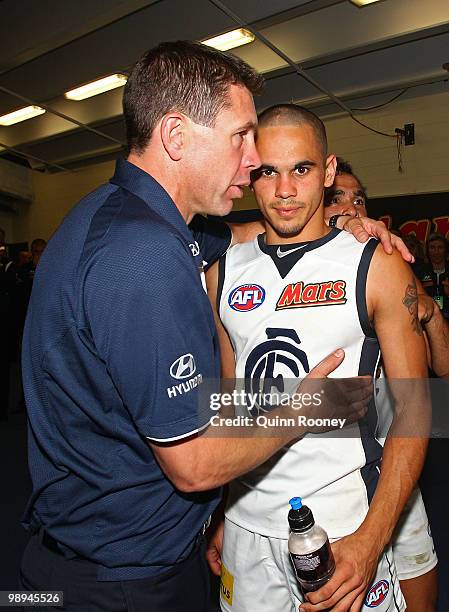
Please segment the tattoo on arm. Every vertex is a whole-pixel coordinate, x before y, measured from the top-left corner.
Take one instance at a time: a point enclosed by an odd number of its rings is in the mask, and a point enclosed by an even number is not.
[[[411,323],[413,330],[419,335],[423,334],[422,328],[418,318],[418,299],[417,288],[415,280],[413,279],[411,284],[408,284],[406,288],[404,297],[402,302],[409,312],[411,319]]]

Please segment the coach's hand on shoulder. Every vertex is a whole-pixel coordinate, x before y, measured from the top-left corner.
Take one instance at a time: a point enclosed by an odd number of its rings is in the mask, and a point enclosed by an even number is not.
[[[381,243],[386,253],[391,254],[395,249],[399,251],[404,260],[410,263],[414,263],[414,258],[404,243],[401,238],[390,232],[382,221],[378,221],[365,217],[354,217],[345,215],[337,220],[337,227],[345,230],[351,233],[360,242],[365,242],[371,237],[377,238]]]
[[[314,592],[307,595],[308,602],[302,604],[299,608],[300,612],[315,612],[326,610],[337,612],[358,612],[362,609],[366,593],[372,582],[376,572],[378,561],[382,551],[379,551],[373,538],[367,539],[356,532],[331,544],[335,559],[336,565],[335,573],[326,585]]]

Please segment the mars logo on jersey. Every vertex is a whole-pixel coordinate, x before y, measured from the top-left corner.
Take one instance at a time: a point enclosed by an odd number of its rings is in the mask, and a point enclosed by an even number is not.
[[[229,295],[228,302],[231,308],[237,311],[244,312],[252,311],[260,306],[265,301],[265,290],[260,285],[252,284],[248,284],[244,285],[241,285],[233,289]]]
[[[304,285],[302,281],[295,283],[291,283],[284,288],[276,304],[276,310],[305,307],[337,305],[346,303],[346,283],[341,279],[336,281],[329,281],[318,283],[312,283]]]
[[[371,587],[371,588],[368,592],[365,600],[365,604],[367,607],[374,608],[380,605],[386,598],[389,591],[389,582],[385,580],[381,580]]]

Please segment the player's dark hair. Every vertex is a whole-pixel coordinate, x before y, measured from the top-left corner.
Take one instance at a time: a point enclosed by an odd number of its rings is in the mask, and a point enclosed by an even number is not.
[[[124,90],[123,104],[128,144],[129,149],[140,153],[145,148],[158,121],[168,112],[175,111],[182,112],[196,123],[212,127],[219,112],[230,105],[228,93],[229,86],[233,84],[244,86],[253,94],[260,93],[263,86],[263,77],[241,59],[198,43],[187,41],[162,43],[146,52],[133,68]]]
[[[270,107],[261,112],[258,117],[258,122],[259,128],[280,125],[299,125],[306,124],[312,126],[323,153],[325,159],[327,155],[327,139],[325,127],[323,123],[319,117],[307,109],[295,104],[279,104]]]
[[[355,177],[358,181],[360,184],[360,181],[353,171],[352,166],[350,163],[338,156],[337,156],[336,160],[337,160],[336,174],[349,174]]]

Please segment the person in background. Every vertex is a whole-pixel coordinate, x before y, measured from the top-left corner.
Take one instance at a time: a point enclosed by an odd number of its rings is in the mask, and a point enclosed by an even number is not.
[[[0,335],[1,339],[0,350],[0,421],[6,421],[8,416],[10,385],[11,343],[11,326],[12,304],[14,285],[12,278],[8,271],[11,264],[11,260],[8,256],[5,231],[0,227]]]
[[[392,544],[394,557],[402,590],[407,604],[407,611],[412,612],[434,609],[437,595],[437,560],[433,547],[433,543],[428,531],[429,525],[420,490],[416,488],[407,504],[393,536]],[[348,162],[337,157],[337,168],[333,185],[325,190],[325,218],[338,214],[349,214],[355,216],[367,215],[367,203],[368,199],[366,190]],[[447,334],[442,334],[441,313],[435,313],[429,303],[429,299],[418,282],[418,316],[427,333],[429,366],[435,361],[440,371],[444,371],[444,364],[449,358],[449,347],[445,345],[445,337],[447,343]],[[384,438],[390,425],[392,413],[389,409],[389,399],[384,392],[382,381],[377,395],[379,416],[379,437]],[[419,250],[412,248],[418,246],[416,236],[412,235],[415,240],[405,241],[416,260],[411,266],[414,273],[419,272]]]
[[[340,157],[336,157],[337,162],[335,178],[332,186],[326,188],[324,196],[325,218],[328,219],[336,214],[341,215],[349,215],[355,217],[367,216],[367,210],[366,205],[367,197],[366,190],[359,179],[354,173],[351,164]]]
[[[415,275],[419,279],[423,274],[425,269],[424,252],[423,244],[421,242],[414,233],[410,232],[402,237],[405,243],[416,260],[410,264]]]
[[[427,294],[435,300],[442,311],[444,317],[449,319],[449,277],[448,250],[448,243],[444,236],[435,232],[429,236],[426,246],[426,251],[428,262],[420,278],[420,280]]]

